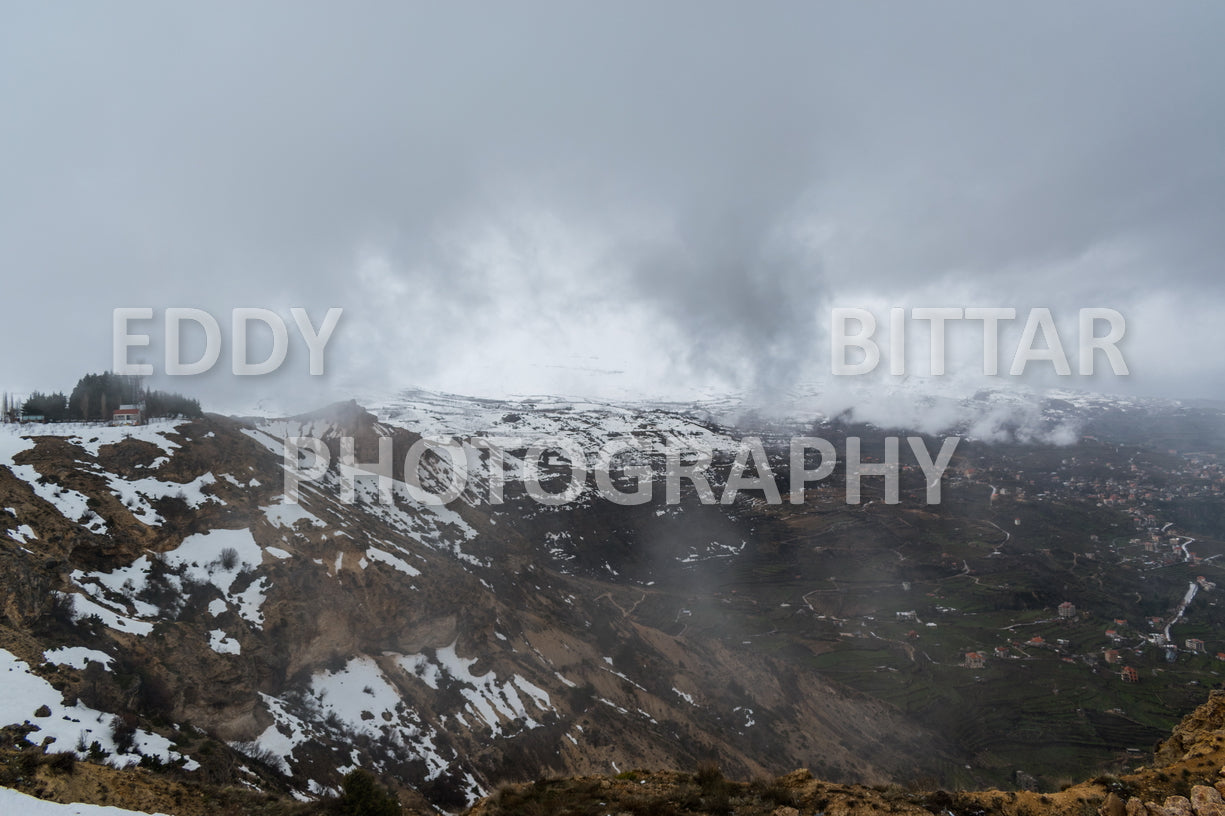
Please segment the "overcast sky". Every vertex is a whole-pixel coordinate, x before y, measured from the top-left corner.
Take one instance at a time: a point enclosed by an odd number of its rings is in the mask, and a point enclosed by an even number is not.
[[[0,249],[3,264],[2,387],[13,391],[69,389],[81,373],[110,367],[112,308],[150,305],[160,319],[167,306],[201,307],[220,318],[225,348],[213,375],[159,381],[227,409],[289,394],[304,410],[335,396],[413,385],[478,394],[566,393],[682,395],[720,388],[772,393],[829,376],[828,309],[951,306],[1051,307],[1073,355],[1077,309],[1103,305],[1126,316],[1128,377],[1070,378],[1063,386],[1118,392],[1225,399],[1225,5],[1218,3],[543,3],[5,4],[0,36]],[[344,308],[320,382],[307,378],[305,349],[290,322],[291,355],[279,376],[238,379],[229,370],[231,309],[248,305],[276,310]],[[959,332],[949,337],[950,381],[978,381],[980,335]],[[1005,371],[1015,344],[1015,329],[1000,342]],[[154,336],[151,361],[161,370],[162,339]]]

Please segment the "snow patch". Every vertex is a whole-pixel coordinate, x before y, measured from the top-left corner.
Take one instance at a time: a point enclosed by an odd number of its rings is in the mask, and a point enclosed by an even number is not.
[[[113,659],[110,655],[99,650],[77,646],[75,647],[62,647],[44,652],[43,656],[46,661],[59,665],[66,665],[82,671],[90,661],[97,662],[108,669]]]
[[[413,577],[419,576],[421,572],[413,567],[403,560],[384,551],[376,548],[367,548],[366,553],[371,559],[385,563],[391,566],[397,570]]]
[[[241,648],[237,640],[229,637],[223,630],[216,629],[209,632],[209,644],[211,649],[220,654],[240,654]]]
[[[39,799],[9,788],[0,787],[0,812],[28,816],[149,816],[143,811],[134,811],[114,807],[80,803],[65,804]],[[152,816],[166,816],[160,812]]]

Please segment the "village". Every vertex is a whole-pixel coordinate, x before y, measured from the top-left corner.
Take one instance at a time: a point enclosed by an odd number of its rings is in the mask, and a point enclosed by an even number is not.
[[[836,610],[829,589],[805,597],[825,604],[813,610],[839,643],[816,664],[902,707],[952,705],[997,695],[1064,716],[1091,718],[1094,729],[1122,728],[1137,746],[1161,719],[1160,706],[1225,682],[1225,576],[1225,542],[1186,525],[1200,506],[1216,507],[1225,488],[1225,470],[1217,453],[1098,446],[1092,440],[1073,449],[969,451],[950,466],[947,485],[957,527],[932,519],[923,526],[890,518],[889,530],[923,540],[892,550],[893,564],[885,554],[854,575],[847,564],[833,582],[844,596]],[[869,580],[872,570],[899,578],[889,587]],[[1093,720],[1102,713],[1117,718],[1117,725]]]

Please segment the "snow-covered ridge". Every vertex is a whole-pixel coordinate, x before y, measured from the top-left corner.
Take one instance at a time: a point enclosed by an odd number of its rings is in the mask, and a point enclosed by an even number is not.
[[[535,396],[501,400],[468,398],[419,390],[379,396],[364,404],[383,422],[434,436],[517,436],[527,438],[565,437],[592,451],[611,438],[632,435],[650,445],[650,439],[688,441],[717,449],[735,445],[731,432],[807,430],[836,418],[869,424],[888,430],[953,433],[987,441],[1052,441],[1065,444],[1075,441],[1079,419],[1070,408],[1099,409],[1104,406],[1133,407],[1143,401],[1067,392],[1037,393],[1014,388],[980,392],[972,397],[947,395],[903,385],[886,387],[841,387],[835,393],[813,384],[765,400],[749,395],[723,395],[685,403],[653,401],[623,403]]]
[[[730,393],[704,396],[689,402],[643,400],[622,402],[553,396],[519,396],[502,399],[476,398],[414,389],[371,395],[360,402],[384,423],[404,427],[423,435],[460,436],[505,434],[532,437],[568,436],[589,449],[604,439],[632,433],[642,439],[658,433],[718,447],[730,429],[744,432],[809,430],[834,419],[869,424],[885,430],[958,435],[979,441],[1072,444],[1087,421],[1101,414],[1166,414],[1188,410],[1190,404],[1179,400],[1098,393],[1068,389],[1037,390],[1017,385],[963,392],[927,381],[849,382],[808,383],[768,396]],[[1225,405],[1205,409],[1225,417]]]
[[[728,438],[709,425],[699,406],[664,403],[623,404],[582,399],[578,400],[541,396],[502,400],[470,398],[417,390],[407,391],[372,401],[364,406],[383,423],[410,430],[423,436],[442,437],[496,436],[519,437],[529,441],[545,438],[565,437],[588,450],[596,450],[608,439],[632,435],[640,438],[677,439],[718,447],[728,442]]]

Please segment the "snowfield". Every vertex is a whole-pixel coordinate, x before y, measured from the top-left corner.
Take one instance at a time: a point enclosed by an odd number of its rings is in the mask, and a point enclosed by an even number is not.
[[[126,810],[114,807],[79,803],[65,804],[39,799],[9,788],[0,787],[0,812],[7,814],[22,814],[22,816],[121,816],[125,814],[136,814],[140,816],[147,812]],[[166,816],[159,813],[151,816]]]

